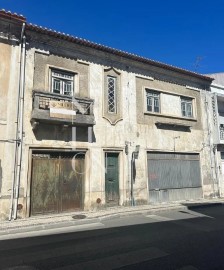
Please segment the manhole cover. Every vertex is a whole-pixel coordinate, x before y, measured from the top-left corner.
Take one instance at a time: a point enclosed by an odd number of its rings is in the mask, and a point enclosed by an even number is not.
[[[84,215],[76,215],[71,217],[74,219],[85,219],[87,217]]]

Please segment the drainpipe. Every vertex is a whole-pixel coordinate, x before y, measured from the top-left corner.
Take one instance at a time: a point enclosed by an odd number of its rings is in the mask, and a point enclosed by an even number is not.
[[[135,206],[135,203],[133,189],[135,188],[133,188],[135,177],[134,179],[135,166],[134,168],[135,163],[135,159],[138,159],[139,153],[140,145],[136,145],[136,148],[134,152],[132,152],[131,165],[131,206]]]
[[[25,28],[25,23],[23,23],[21,33],[21,45],[20,66],[19,88],[18,100],[17,111],[17,119],[16,124],[17,122],[16,133],[16,143],[14,165],[14,170],[11,193],[10,209],[9,216],[9,220],[11,220],[12,218],[12,213],[13,215],[13,220],[17,218],[17,208],[19,192],[20,179],[21,169],[22,153],[23,131],[23,125],[24,103],[24,92],[25,70],[25,50],[26,38],[24,34]]]
[[[127,157],[127,170],[128,184],[128,189],[129,191],[130,183],[129,185],[130,181],[130,174],[129,169],[130,171],[129,160],[129,146],[130,142],[126,141],[125,142],[125,153]],[[129,202],[131,201],[130,196],[131,196],[131,192],[129,193],[128,191],[129,196],[128,198]]]
[[[134,157],[134,153],[132,153],[131,164],[131,206],[134,206],[135,205],[134,200],[133,190],[134,178],[134,161],[135,163]]]

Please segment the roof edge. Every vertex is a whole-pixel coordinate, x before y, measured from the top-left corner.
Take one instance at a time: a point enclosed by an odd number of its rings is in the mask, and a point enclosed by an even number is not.
[[[3,8],[1,11],[0,9],[0,17],[12,20],[16,22],[22,23],[26,23],[26,17],[24,17],[24,16],[20,14],[20,15],[16,13],[13,13],[9,11],[5,11]]]
[[[26,23],[26,30],[38,32],[71,42],[98,50],[116,55],[120,57],[124,57],[131,60],[143,63],[152,65],[157,67],[164,68],[168,70],[173,71],[190,76],[196,77],[196,78],[208,81],[208,82],[212,82],[214,79],[210,77],[174,66],[166,64],[137,55],[103,45],[92,42],[85,39],[80,38],[76,37],[50,29],[29,23],[28,24],[25,16],[21,15],[16,14],[18,13],[13,13],[9,11],[2,9],[0,12],[0,17],[12,20],[18,23]]]
[[[103,45],[92,42],[87,40],[63,33],[55,31],[54,30],[39,26],[29,23],[26,27],[27,30],[33,31],[56,37],[57,38],[69,41],[78,44],[93,48],[102,51],[106,52],[111,53],[118,56],[128,58],[128,59],[140,62],[147,64],[149,64],[169,70],[178,72],[187,75],[196,77],[200,79],[206,80],[212,83],[213,79],[213,78],[203,75],[190,71],[170,65],[159,62],[140,56],[130,53],[116,49]]]

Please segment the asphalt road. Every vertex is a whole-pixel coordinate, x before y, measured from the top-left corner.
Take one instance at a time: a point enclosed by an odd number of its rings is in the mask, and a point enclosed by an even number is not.
[[[224,269],[224,205],[203,207],[185,211],[173,211],[161,212],[154,215],[139,215],[105,220],[91,225],[90,228],[86,224],[85,231],[67,232],[65,227],[63,231],[55,229],[54,234],[37,237],[35,233],[26,238],[20,238],[0,241],[0,269],[21,269],[25,270],[44,269],[58,269],[62,270],[73,269],[89,270],[112,269],[151,269],[155,270],[159,269],[163,270],[170,269],[187,270]]]

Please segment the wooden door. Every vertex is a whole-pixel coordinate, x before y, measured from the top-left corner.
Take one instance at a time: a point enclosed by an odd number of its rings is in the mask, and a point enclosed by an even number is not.
[[[36,155],[33,158],[32,171],[32,175],[31,198],[31,215],[43,214],[48,213],[58,213],[59,202],[58,198],[60,194],[58,193],[59,189],[58,185],[59,181],[59,159],[50,159],[45,156]]]
[[[84,169],[84,158],[79,156],[78,156],[73,160],[70,158],[62,158],[60,161],[60,191],[61,207],[60,211],[62,212],[82,209],[83,205],[83,193]]]
[[[66,212],[66,211],[81,210],[83,207],[84,170],[84,163],[85,159],[84,155],[78,155],[74,158],[74,153],[66,153],[68,154],[60,153],[46,153],[42,154],[33,154],[32,173],[31,198],[31,215]]]
[[[119,205],[119,160],[118,156],[119,157],[117,153],[106,153],[105,156],[106,169],[105,178],[105,189],[106,203],[108,206],[112,206]]]

